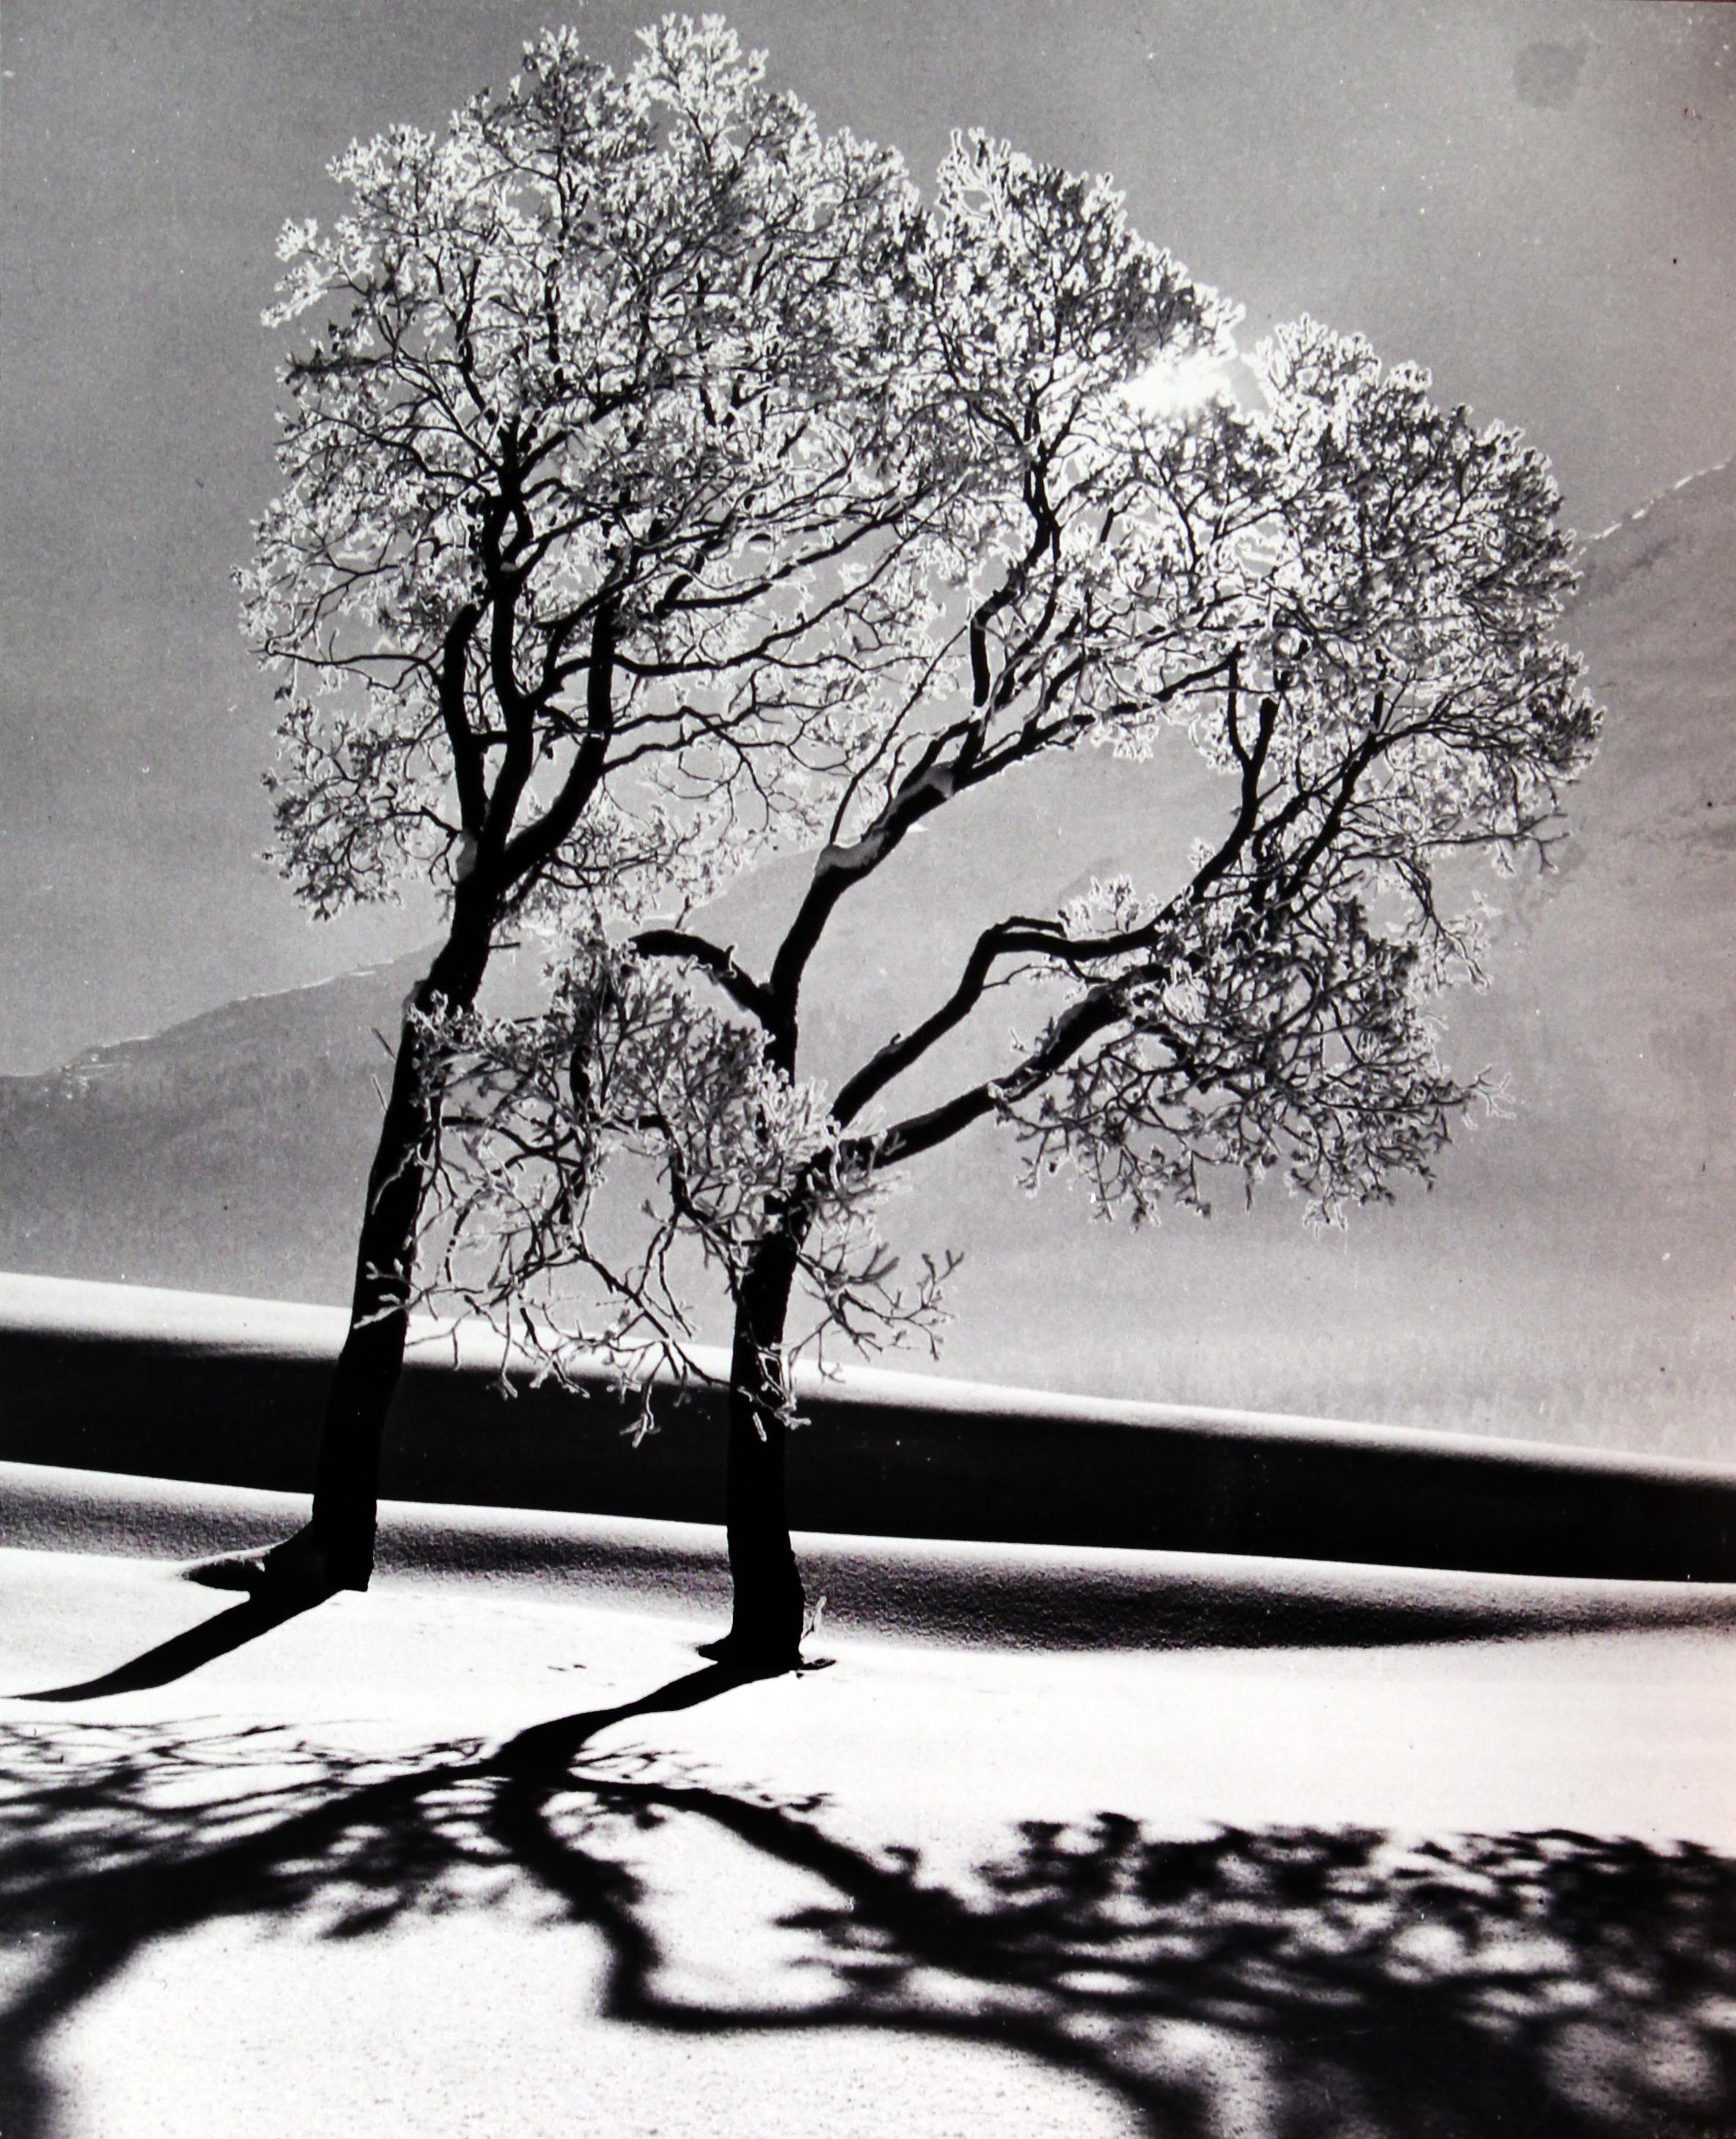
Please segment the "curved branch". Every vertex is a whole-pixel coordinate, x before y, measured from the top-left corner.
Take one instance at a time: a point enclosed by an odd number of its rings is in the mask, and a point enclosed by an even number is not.
[[[966,1020],[988,989],[994,962],[1002,956],[1019,952],[1053,952],[1062,933],[1059,923],[1013,917],[982,931],[951,996],[909,1034],[897,1034],[841,1087],[830,1111],[841,1126],[846,1125],[879,1093],[917,1062],[941,1039]]]
[[[735,960],[732,947],[725,948],[684,930],[659,927],[638,932],[631,939],[632,947],[645,955],[682,959],[699,967],[737,1003],[764,1025],[769,1027],[773,1020],[773,1001],[768,987],[753,979]]]
[[[484,774],[484,742],[472,727],[463,703],[467,658],[482,613],[479,605],[471,602],[462,606],[449,629],[443,649],[438,685],[439,709],[452,751],[462,827],[473,839],[481,838],[487,815],[488,800]]]
[[[981,1118],[1029,1095],[1091,1041],[1125,1016],[1121,985],[1118,982],[1098,984],[1057,1018],[1046,1040],[1006,1077],[983,1080],[934,1107],[907,1118],[877,1136],[851,1140],[845,1153],[851,1160],[878,1170],[938,1147]]]

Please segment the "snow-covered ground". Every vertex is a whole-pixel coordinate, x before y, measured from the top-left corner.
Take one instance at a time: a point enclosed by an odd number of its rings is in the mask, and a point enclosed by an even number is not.
[[[1307,1417],[1084,1397],[856,1367],[821,1378],[798,1368],[797,1392],[811,1425],[790,1442],[788,1493],[794,1520],[812,1530],[1003,1539],[1636,1579],[1736,1580],[1736,1466]],[[0,1459],[302,1490],[311,1481],[321,1408],[346,1324],[341,1310],[0,1273]],[[659,1402],[656,1432],[630,1436],[637,1407],[599,1370],[583,1396],[521,1381],[515,1401],[501,1400],[499,1340],[481,1325],[417,1320],[384,1459],[383,1490],[417,1501],[590,1510],[694,1523],[718,1520],[724,1495],[716,1383]]]
[[[9,2139],[145,2139],[145,2135],[728,2135],[1230,2134],[1725,2132],[1736,2127],[1736,1593],[1163,1555],[809,1540],[810,1585],[831,1599],[812,1674],[731,1686],[694,1653],[721,1621],[718,1539],[681,1525],[390,1510],[376,1587],[282,1622],[181,1579],[179,1559],[271,1534],[287,1510],[277,1497],[0,1466],[0,1748],[7,1788],[0,1872],[0,2131]]]

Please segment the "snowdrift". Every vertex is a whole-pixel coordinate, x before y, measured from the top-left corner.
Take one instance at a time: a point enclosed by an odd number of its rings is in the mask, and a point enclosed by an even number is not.
[[[791,1456],[791,1517],[803,1531],[1268,1557],[1539,1575],[1706,1581],[1736,1579],[1736,1468],[1321,1421],[1087,1399],[863,1370],[802,1385],[808,1427],[795,1437]],[[50,1279],[5,1275],[0,1287],[0,1460],[292,1492],[309,1490],[323,1386],[344,1331],[336,1310]],[[719,1395],[697,1388],[660,1405],[658,1430],[636,1446],[626,1431],[633,1412],[603,1373],[578,1397],[509,1374],[517,1394],[502,1396],[498,1347],[485,1331],[417,1324],[388,1442],[382,1490],[396,1500],[694,1523],[717,1522],[723,1503]]]

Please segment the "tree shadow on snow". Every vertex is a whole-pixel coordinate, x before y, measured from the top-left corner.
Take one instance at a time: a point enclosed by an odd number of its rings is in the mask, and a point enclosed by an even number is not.
[[[956,1588],[930,1579],[921,1612],[897,1611],[893,1620],[905,1632],[926,1631],[935,1616],[945,1625],[983,1612],[985,1588],[996,1588],[991,1615],[997,1638],[1031,1648],[1269,1649],[1420,1646],[1649,1630],[1724,1631],[1736,1625],[1736,1591],[1686,1586],[1560,1594],[1549,1592],[1460,1598],[1407,1595],[1391,1585],[1374,1597],[1307,1586],[1279,1593],[1268,1573],[1243,1577],[1219,1567],[1204,1575],[1175,1570],[1158,1595],[1077,1578],[1041,1589],[1024,1582],[998,1583],[978,1570]],[[19,1693],[11,1698],[67,1704],[159,1687],[184,1677],[328,1600],[324,1593],[288,1597],[265,1590],[244,1594],[242,1602],[100,1676],[57,1687]],[[194,1568],[185,1579],[208,1588],[247,1590],[253,1563],[229,1557]]]
[[[162,1686],[179,1679],[257,1638],[323,1600],[314,1597],[294,1600],[251,1597],[208,1620],[165,1641],[106,1673],[83,1681],[12,1696],[45,1702],[71,1703]]]
[[[1155,2139],[1204,2139],[1228,2127],[1278,2139],[1709,2139],[1736,2128],[1736,1863],[1701,1849],[1560,1832],[1409,1841],[1371,1830],[1230,1829],[1178,1842],[1107,1812],[1078,1827],[1029,1822],[969,1875],[945,1878],[910,1848],[862,1848],[828,1828],[823,1804],[722,1786],[650,1756],[586,1755],[606,1725],[698,1705],[740,1682],[719,1666],[688,1674],[637,1701],[545,1722],[493,1750],[465,1741],[381,1761],[316,1749],[278,1730],[208,1733],[61,1722],[0,1732],[0,1916],[26,1965],[0,2020],[0,2128],[9,2139],[51,2139],[61,2117],[44,2048],[50,2029],[158,1941],[230,1917],[295,1923],[309,1937],[362,1938],[418,1911],[483,1907],[530,1890],[603,1940],[605,2010],[617,2021],[688,2035],[849,2029],[1001,2047],[1096,2083]],[[749,1853],[749,1892],[800,1960],[760,1981],[728,1927],[679,1895],[679,1873],[701,1836]],[[792,1908],[767,1899],[794,1878],[808,1898]]]

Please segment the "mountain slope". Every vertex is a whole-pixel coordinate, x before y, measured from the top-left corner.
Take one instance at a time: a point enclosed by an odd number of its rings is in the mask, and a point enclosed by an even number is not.
[[[344,1232],[359,1214],[378,1107],[371,1080],[389,1065],[378,1032],[390,1033],[419,961],[412,959],[318,985],[236,1001],[153,1037],[90,1050],[56,1075],[0,1079],[0,1265],[17,1270],[174,1283],[285,1298],[344,1298]]]

